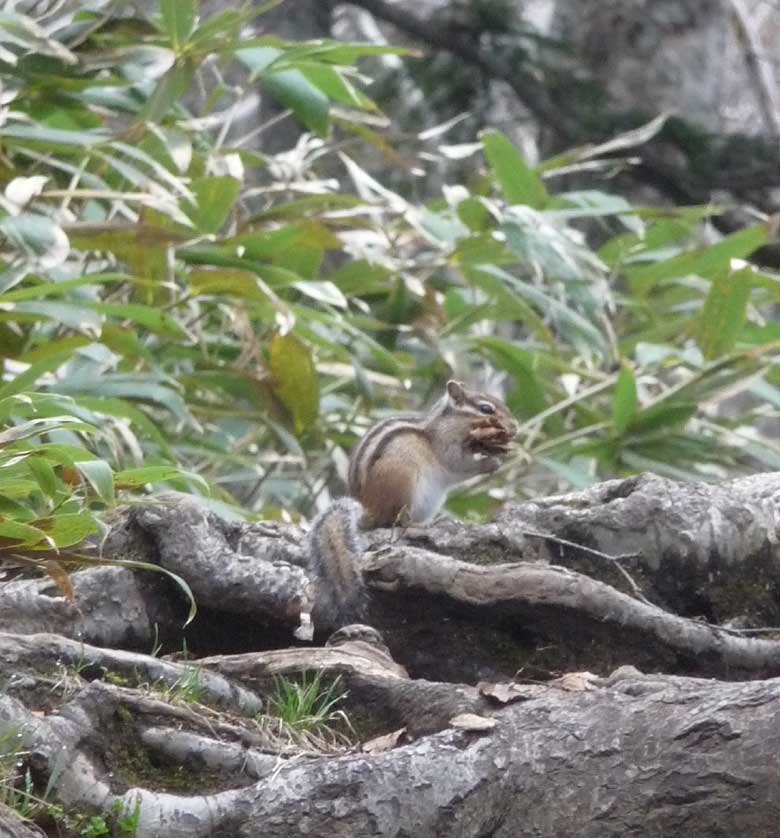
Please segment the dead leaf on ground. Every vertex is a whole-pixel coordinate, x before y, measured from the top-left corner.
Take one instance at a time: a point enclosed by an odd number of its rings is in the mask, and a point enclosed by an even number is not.
[[[361,750],[366,753],[379,753],[391,750],[395,747],[406,733],[406,726],[400,729],[387,734],[376,737],[366,742],[362,745]]]
[[[518,701],[526,701],[543,696],[547,689],[544,685],[528,684],[520,684],[513,682],[493,683],[481,682],[476,686],[480,694],[502,704],[506,704]]]
[[[567,691],[577,692],[594,690],[600,681],[600,677],[592,673],[586,671],[582,672],[567,673],[560,677],[548,683],[552,686]]]
[[[495,719],[470,713],[463,713],[452,718],[449,722],[450,726],[461,730],[478,731],[482,731],[489,730],[495,727],[497,723]]]

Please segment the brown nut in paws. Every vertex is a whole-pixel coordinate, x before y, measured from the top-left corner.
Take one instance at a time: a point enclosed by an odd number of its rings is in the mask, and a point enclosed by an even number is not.
[[[503,456],[509,453],[514,435],[501,423],[495,419],[485,419],[473,422],[466,439],[465,444],[468,449],[474,452],[482,454]]]

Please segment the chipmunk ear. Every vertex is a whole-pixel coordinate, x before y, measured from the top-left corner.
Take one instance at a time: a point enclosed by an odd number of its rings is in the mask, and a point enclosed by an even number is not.
[[[449,380],[447,383],[447,392],[451,400],[457,405],[461,405],[465,402],[466,396],[464,386],[461,382],[454,380]]]

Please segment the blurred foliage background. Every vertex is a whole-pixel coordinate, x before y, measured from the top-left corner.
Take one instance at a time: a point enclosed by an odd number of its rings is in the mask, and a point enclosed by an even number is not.
[[[147,16],[128,3],[96,2],[10,4],[0,15],[0,343],[0,556],[42,563],[104,527],[114,506],[166,489],[197,493],[222,514],[255,517],[307,517],[342,491],[348,452],[368,425],[388,412],[421,407],[436,397],[450,375],[502,394],[522,423],[519,454],[494,478],[471,485],[449,499],[454,513],[481,518],[500,501],[583,487],[599,480],[646,470],[683,479],[716,479],[780,466],[777,426],[780,276],[748,261],[775,234],[771,218],[724,236],[714,231],[715,205],[637,206],[601,176],[665,128],[662,116],[598,144],[578,147],[532,165],[501,131],[487,128],[463,139],[459,117],[418,132],[396,130],[369,95],[378,58],[404,52],[377,44],[285,41],[264,30],[263,14],[278,2],[201,14],[196,0],[162,0]],[[264,152],[265,138],[281,120],[298,127],[291,147]],[[276,113],[243,134],[235,128],[259,95]],[[419,194],[433,181],[436,194]]]

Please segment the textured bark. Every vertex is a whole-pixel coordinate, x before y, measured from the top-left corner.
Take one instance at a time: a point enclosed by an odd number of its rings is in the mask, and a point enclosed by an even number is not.
[[[282,650],[272,652],[202,658],[200,663],[248,686],[260,694],[273,692],[275,680],[282,676],[291,678],[313,668],[330,679],[338,677],[348,692],[343,707],[354,721],[358,719],[364,733],[370,731],[378,735],[388,729],[404,728],[412,735],[417,736],[445,729],[450,718],[462,713],[477,713],[487,709],[487,702],[471,687],[433,682],[420,679],[411,680],[403,668],[398,666],[384,649],[362,641],[348,641],[333,648]]]
[[[168,660],[145,654],[159,635],[168,651],[179,647],[187,601],[164,575],[108,567],[74,573],[78,608],[65,601],[51,583],[15,581],[0,589],[0,638],[0,734],[20,731],[38,794],[46,788],[70,812],[139,811],[137,838],[276,835],[513,836],[675,834],[684,828],[692,834],[774,836],[779,813],[780,679],[757,680],[780,672],[780,641],[741,634],[691,617],[756,624],[778,614],[780,472],[717,485],[676,483],[649,475],[601,484],[591,490],[506,506],[495,522],[475,527],[447,522],[398,534],[375,530],[361,568],[369,590],[371,627],[345,627],[324,646],[291,647],[301,608],[312,604],[300,526],[227,524],[186,498],[125,512],[103,546],[108,557],[156,562],[187,580],[201,608],[185,638],[196,660]],[[293,681],[315,671],[348,694],[340,705],[368,750],[346,746],[337,732],[323,738],[280,725],[263,715],[273,703],[280,677]],[[628,666],[604,678],[625,663],[668,673],[718,675],[719,682],[667,675],[644,676]],[[586,669],[601,675],[551,681],[552,675]]]
[[[228,524],[191,501],[183,500],[173,511],[165,507],[151,507],[137,510],[131,517],[132,525],[141,529],[156,547],[154,559],[167,569],[184,577],[192,589],[199,604],[250,618],[270,619],[287,625],[296,625],[300,613],[303,595],[308,580],[304,570],[291,562],[302,563],[299,531],[278,525],[266,524],[244,527]],[[110,541],[105,550],[114,546]]]
[[[56,667],[72,667],[83,678],[95,678],[108,669],[116,676],[155,685],[173,687],[180,683],[192,669],[192,664],[162,660],[156,657],[119,650],[100,648],[52,634],[18,635],[0,633],[0,668],[5,672],[13,671],[16,678],[32,677],[41,673],[51,673],[49,680],[56,681]],[[231,708],[248,715],[263,710],[263,703],[258,697],[235,683],[210,672],[202,672],[198,676],[204,699],[214,706]]]
[[[32,825],[23,821],[17,816],[15,812],[0,804],[0,836],[3,838],[40,838],[44,835],[41,831]]]
[[[637,568],[647,595],[678,612],[720,623],[741,618],[755,625],[780,624],[780,591],[777,584],[780,567],[780,473],[767,473],[720,484],[682,483],[647,474],[626,480],[609,481],[582,492],[506,506],[499,519],[502,530],[508,526],[513,533],[523,529],[542,530],[613,555],[637,552],[638,559],[622,563],[630,569]],[[591,570],[596,568],[586,555],[552,546],[549,555],[556,562]],[[601,578],[616,579],[615,575],[603,576],[604,562],[600,562]]]
[[[97,644],[133,648],[140,646],[147,648],[152,644],[155,634],[155,626],[168,626],[176,622],[167,595],[172,584],[157,574],[138,574],[122,567],[100,567],[74,573],[71,577],[76,602],[69,602],[50,579],[8,581],[0,587],[0,630],[21,633],[51,632]]]
[[[746,59],[747,45],[735,18],[732,0],[560,0],[556,0],[554,17],[556,34],[572,44],[578,58],[622,109],[635,108],[642,96],[642,107],[658,112],[671,111],[685,114],[687,118],[712,131],[753,133],[764,130],[760,92],[754,84]],[[766,48],[770,49],[770,28],[766,25]]]
[[[694,834],[716,836],[746,830],[755,835],[775,835],[780,806],[778,794],[777,740],[778,682],[723,686],[714,692],[708,683],[651,684],[649,695],[643,682],[628,680],[621,689],[575,695],[558,692],[499,713],[498,725],[491,734],[444,733],[374,759],[352,757],[290,771],[275,794],[259,788],[253,798],[254,810],[235,834],[248,837],[269,828],[290,838],[331,832],[336,811],[339,831],[346,835],[425,836],[547,836],[576,834],[582,838],[623,838],[627,835],[673,835],[683,828]],[[333,786],[346,790],[335,805],[331,797]]]
[[[484,732],[445,731],[384,753],[310,757],[272,766],[250,735],[234,724],[206,718],[198,708],[172,706],[132,690],[96,683],[86,686],[58,712],[42,717],[9,696],[0,696],[0,723],[24,728],[37,771],[59,769],[56,787],[60,800],[83,809],[119,801],[129,810],[140,804],[137,838],[152,836],[305,836],[324,834],[403,836],[547,836],[569,834],[606,838],[636,834],[674,834],[683,826],[694,834],[729,835],[742,829],[757,837],[773,836],[780,811],[777,714],[780,709],[780,681],[721,684],[682,678],[647,677],[624,670],[596,691],[572,693],[549,687],[530,700],[492,711],[494,727]],[[136,750],[155,749],[180,761],[200,754],[200,782],[204,782],[206,764],[223,771],[216,790],[211,776],[208,788],[174,793],[163,773],[147,776],[144,788],[131,787],[116,739],[119,719],[131,727],[122,737],[136,741]]]
[[[780,625],[778,502],[780,474],[767,474],[719,485],[674,482],[649,475],[606,483],[587,491],[507,506],[495,523],[477,527],[448,523],[409,531],[391,544],[387,530],[370,533],[374,548],[365,565],[365,577],[372,589],[370,622],[382,631],[392,654],[420,677],[473,683],[486,677],[509,677],[533,658],[534,674],[544,678],[554,671],[589,668],[604,673],[626,663],[673,672],[732,677],[766,677],[779,673],[777,645],[772,641],[732,635],[714,625]],[[188,646],[199,654],[264,649],[287,645],[312,592],[304,567],[303,534],[298,526],[226,524],[186,499],[175,505],[131,510],[105,543],[107,555],[155,562],[187,579],[202,612],[185,635]],[[179,647],[186,605],[176,587],[162,576],[108,568],[75,574],[79,611],[43,583],[13,583],[0,594],[0,626],[28,632],[54,631],[97,645],[150,648],[156,633]],[[607,556],[633,553],[619,562],[631,582]],[[443,656],[438,652],[445,644],[456,652]],[[634,596],[640,586],[646,602]]]

